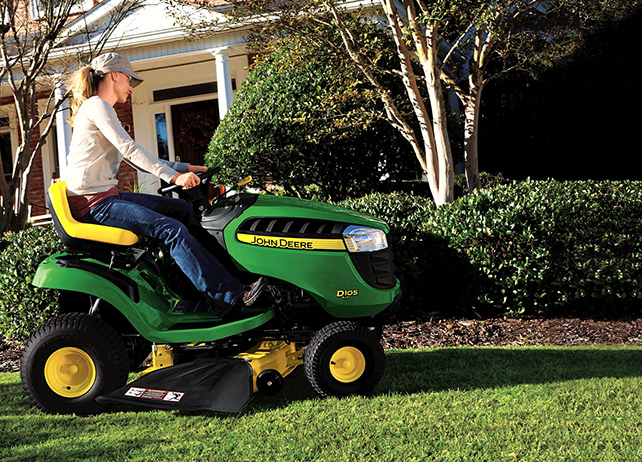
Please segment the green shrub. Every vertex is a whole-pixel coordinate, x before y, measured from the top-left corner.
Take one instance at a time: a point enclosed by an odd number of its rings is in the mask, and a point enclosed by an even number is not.
[[[642,182],[596,182],[592,181],[564,182],[549,180],[515,182],[481,190],[437,209],[431,199],[402,192],[376,193],[357,199],[343,200],[339,205],[380,217],[388,222],[398,276],[402,282],[403,296],[401,314],[420,315],[437,310],[448,316],[552,316],[573,315],[616,318],[642,315],[642,240]],[[32,277],[41,261],[61,247],[53,227],[29,229],[16,234],[6,234],[0,244],[0,335],[19,341],[25,341],[36,327],[56,313],[56,293],[31,286]]]
[[[21,342],[27,340],[34,330],[57,313],[57,295],[55,291],[39,289],[31,284],[32,279],[39,264],[47,257],[60,249],[61,244],[52,225],[44,227],[33,227],[17,233],[7,234],[0,240],[0,294],[0,335]]]
[[[49,256],[61,250],[63,246],[53,226],[34,227],[15,233],[6,233],[0,241],[0,336],[19,342],[25,342],[37,328],[58,313],[58,292],[50,289],[41,289],[32,285],[33,276],[41,262]],[[171,268],[166,276],[173,283],[185,285],[169,252],[164,252],[158,242],[142,236],[136,247],[146,250],[166,268]],[[172,278],[179,278],[178,282]]]
[[[427,230],[425,224],[434,216],[436,209],[433,200],[427,197],[402,192],[376,193],[357,199],[342,200],[338,205],[373,215],[385,220],[390,227],[389,239],[393,250],[396,275],[401,281],[403,294],[401,306],[394,315],[421,317],[427,313],[439,311],[443,314],[465,313],[472,304],[471,298],[466,296],[466,286],[460,287],[455,297],[452,293],[452,287],[457,287],[457,280],[462,274],[461,269],[469,266],[463,257],[452,249],[444,238]]]
[[[382,115],[384,111],[378,96],[360,76],[360,71],[351,63],[344,63],[327,43],[319,43],[305,37],[288,37],[276,41],[271,52],[256,65],[237,93],[234,103],[214,134],[205,160],[208,165],[221,167],[219,182],[231,184],[248,175],[252,175],[258,187],[283,186],[287,194],[309,198],[313,196],[336,200],[361,195],[375,189],[384,173],[416,169],[416,162],[408,144]],[[330,40],[341,41],[336,32],[329,35]]]
[[[385,196],[370,196],[361,200],[341,204],[377,215],[392,224],[391,238],[399,277],[404,285],[405,307],[454,315],[478,315],[540,316],[577,315],[599,317],[620,317],[642,314],[642,244],[639,238],[642,234],[642,182],[561,182],[550,180],[513,183],[475,192],[439,209],[421,208],[413,215],[409,204],[418,198],[397,193],[400,206],[372,206],[373,201],[385,203]],[[418,214],[426,217],[424,221],[418,220]]]
[[[642,233],[642,182],[562,182],[550,181],[528,181],[481,192],[464,198],[448,208],[441,208],[428,225],[447,239],[451,247],[465,253],[474,269],[481,275],[478,300],[485,310],[513,315],[546,315],[577,314],[589,316],[622,316],[640,313],[642,294],[639,287],[642,259],[642,245],[638,238]]]

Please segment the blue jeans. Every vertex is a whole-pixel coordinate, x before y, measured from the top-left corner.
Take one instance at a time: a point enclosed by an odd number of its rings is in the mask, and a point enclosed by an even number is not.
[[[232,276],[222,264],[189,233],[186,224],[194,219],[192,205],[184,200],[146,194],[121,192],[116,196],[109,197],[91,209],[89,213],[82,218],[83,222],[106,225],[129,230],[140,236],[146,236],[163,242],[169,249],[171,255],[184,273],[201,292],[211,299],[230,305],[234,304],[245,291],[245,286]]]

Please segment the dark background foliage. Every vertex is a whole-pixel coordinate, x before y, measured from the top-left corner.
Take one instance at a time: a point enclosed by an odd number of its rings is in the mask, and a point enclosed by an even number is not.
[[[483,94],[483,114],[480,126],[480,169],[490,172],[502,172],[510,178],[607,179],[642,179],[642,157],[636,144],[642,135],[639,111],[642,100],[638,87],[642,77],[642,67],[637,64],[639,54],[639,31],[642,26],[642,13],[638,13],[623,21],[610,24],[589,36],[579,49],[563,63],[539,75],[536,80],[526,76],[512,75],[505,79],[488,85]]]

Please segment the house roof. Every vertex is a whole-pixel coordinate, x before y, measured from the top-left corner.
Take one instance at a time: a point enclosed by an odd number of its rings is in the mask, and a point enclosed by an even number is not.
[[[198,47],[193,44],[189,45],[184,42],[195,42],[189,38],[191,33],[211,38],[203,46],[208,47],[227,46],[239,44],[243,40],[238,37],[238,33],[230,29],[221,11],[230,7],[226,0],[212,0],[213,9],[205,10],[185,2],[163,3],[156,0],[143,0],[142,7],[130,13],[121,23],[116,26],[106,43],[105,50],[118,50],[129,56],[131,60],[150,58],[169,53],[169,49],[173,49],[175,53],[194,51]],[[52,58],[82,53],[90,50],[105,34],[109,23],[117,8],[122,4],[122,0],[105,0],[68,24],[66,32],[62,34]],[[190,29],[201,22],[209,24],[208,28],[200,28],[197,32]],[[233,36],[216,40],[210,40],[214,35]],[[149,49],[155,47],[160,49],[154,51]],[[148,49],[146,53],[142,48]]]

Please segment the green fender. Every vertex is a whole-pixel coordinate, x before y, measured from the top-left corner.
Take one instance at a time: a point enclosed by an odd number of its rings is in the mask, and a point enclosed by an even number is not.
[[[128,277],[138,286],[139,300],[135,302],[117,286],[101,276],[81,269],[60,267],[56,265],[57,260],[66,253],[58,253],[43,261],[36,272],[33,283],[37,287],[78,292],[100,298],[118,309],[134,327],[138,333],[151,342],[160,343],[181,343],[214,341],[244,332],[258,327],[274,318],[274,310],[247,310],[255,316],[234,322],[211,326],[221,320],[213,313],[174,313],[173,309],[179,298],[165,287],[162,280],[141,266],[131,270],[114,270]],[[196,323],[203,323],[209,327],[198,327]],[[95,260],[87,260],[96,263],[105,265]],[[180,323],[190,327],[181,328]]]
[[[63,253],[58,253],[48,258],[40,264],[36,272],[32,283],[37,287],[78,292],[100,298],[104,300],[121,311],[133,325],[140,321],[135,311],[136,305],[124,292],[111,282],[98,275],[80,269],[60,267],[56,265],[57,258],[66,255]]]

